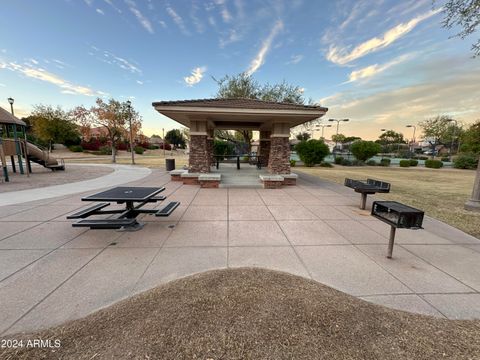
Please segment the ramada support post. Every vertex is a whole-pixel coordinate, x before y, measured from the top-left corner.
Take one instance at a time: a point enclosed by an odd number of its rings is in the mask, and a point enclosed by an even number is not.
[[[213,149],[214,143],[214,130],[212,129],[210,129],[206,132],[208,133],[207,140],[207,148],[208,154],[209,168],[215,165],[215,161]]]
[[[270,148],[270,152],[268,162],[268,169],[269,173],[274,174],[290,174],[290,146],[289,142],[290,130],[289,125],[284,123],[273,123],[273,130],[271,135]]]
[[[465,209],[467,210],[476,211],[480,212],[480,160],[479,160],[474,183],[474,187],[472,192],[472,196],[470,200],[465,203]]]
[[[271,139],[270,140],[271,132],[269,131],[260,131],[259,148],[258,154],[260,162],[262,167],[264,167],[268,166],[270,153],[270,149]]]
[[[210,164],[208,146],[208,135],[206,125],[206,121],[200,121],[192,120],[190,130],[190,141],[189,164],[189,173],[210,173]]]

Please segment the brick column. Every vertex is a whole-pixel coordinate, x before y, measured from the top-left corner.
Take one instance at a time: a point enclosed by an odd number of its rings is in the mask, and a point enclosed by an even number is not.
[[[189,173],[208,173],[211,171],[209,166],[210,162],[208,154],[207,135],[190,135],[190,141],[189,164]]]
[[[267,131],[260,131],[259,147],[258,154],[259,155],[262,167],[268,166],[269,159],[270,153],[270,142],[271,144],[270,138],[271,132]]]
[[[210,130],[208,130],[207,142],[208,160],[209,164],[209,168],[215,165],[214,156],[213,158],[214,152],[213,154],[214,136],[214,130],[212,129]]]
[[[270,152],[268,164],[268,169],[269,173],[274,174],[290,174],[290,150],[289,137],[285,136],[272,136],[270,143]]]

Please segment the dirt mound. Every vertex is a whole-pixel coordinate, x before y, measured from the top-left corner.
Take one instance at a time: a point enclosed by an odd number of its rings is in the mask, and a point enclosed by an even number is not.
[[[259,269],[230,269],[204,273],[178,280],[118,303],[82,319],[43,331],[10,338],[61,340],[61,347],[51,349],[9,349],[0,354],[2,359],[35,359],[39,358],[86,359],[339,359],[403,359],[480,358],[480,321],[451,321],[397,311],[368,303],[310,280],[283,273]]]

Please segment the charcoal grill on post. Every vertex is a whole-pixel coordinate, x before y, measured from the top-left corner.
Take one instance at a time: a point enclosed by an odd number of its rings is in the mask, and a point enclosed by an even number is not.
[[[392,258],[392,255],[396,230],[398,228],[412,229],[413,230],[422,229],[422,225],[424,216],[424,212],[415,208],[393,201],[376,201],[373,202],[371,215],[380,220],[390,225],[391,226],[388,250],[387,258]]]
[[[369,194],[382,193],[386,193],[390,192],[390,187],[391,187],[390,183],[385,182],[372,179],[362,180],[357,180],[346,178],[344,185],[353,189],[357,192],[361,194],[361,198],[360,209],[364,210],[366,206],[367,195]]]

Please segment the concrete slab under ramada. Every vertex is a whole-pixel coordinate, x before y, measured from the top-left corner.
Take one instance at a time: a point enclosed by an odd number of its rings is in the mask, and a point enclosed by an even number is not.
[[[111,230],[88,230],[72,228],[66,215],[85,206],[80,197],[96,190],[30,202],[0,207],[0,302],[0,334],[39,329],[83,316],[137,293],[175,279],[206,270],[230,267],[256,266],[284,271],[313,279],[371,302],[407,311],[455,319],[480,318],[480,240],[431,218],[425,219],[425,230],[413,231],[399,230],[392,260],[386,259],[389,227],[358,209],[358,195],[339,185],[309,177],[299,176],[296,187],[277,189],[234,188],[222,189],[202,189],[197,185],[186,185],[172,180],[167,172],[154,170],[151,175],[128,183],[137,186],[166,186],[167,201],[180,201],[181,205],[169,218],[158,218],[148,215],[142,216],[145,227],[139,232],[119,232]]]

